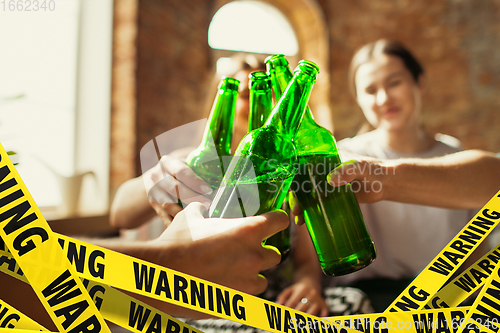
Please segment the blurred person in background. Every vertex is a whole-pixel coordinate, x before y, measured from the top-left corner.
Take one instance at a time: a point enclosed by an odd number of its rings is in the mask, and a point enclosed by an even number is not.
[[[352,60],[349,73],[349,85],[353,94],[365,117],[374,130],[338,142],[339,148],[357,154],[383,160],[390,160],[402,158],[428,158],[455,153],[461,150],[460,143],[457,139],[443,134],[432,135],[424,128],[421,116],[426,86],[423,67],[404,45],[396,41],[382,39],[363,46],[357,51]],[[377,250],[377,259],[369,266],[355,273],[331,279],[331,283],[338,285],[347,285],[359,288],[367,293],[376,311],[383,311],[406,287],[413,278],[435,257],[475,214],[472,210],[447,209],[428,206],[382,201],[360,205],[366,223]],[[352,188],[355,193],[362,191],[361,187],[362,183],[353,183]],[[381,171],[374,169],[365,172],[375,173]],[[374,186],[371,191],[378,191]]]

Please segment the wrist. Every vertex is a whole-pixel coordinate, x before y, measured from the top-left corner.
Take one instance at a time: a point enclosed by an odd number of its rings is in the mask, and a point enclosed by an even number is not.
[[[396,176],[401,166],[393,161],[387,160],[380,163],[383,171],[380,178],[381,186],[381,200],[394,200],[396,191],[395,192],[396,186]]]
[[[321,277],[303,276],[301,277],[300,277],[295,280],[295,284],[303,284],[308,286],[316,290],[321,294],[322,292]]]
[[[147,241],[144,247],[144,254],[150,261],[160,265],[166,267],[170,268],[174,270],[182,271],[182,262],[181,258],[186,259],[187,252],[183,250],[183,242],[178,242],[160,239],[156,239]],[[187,258],[188,263],[191,258]]]

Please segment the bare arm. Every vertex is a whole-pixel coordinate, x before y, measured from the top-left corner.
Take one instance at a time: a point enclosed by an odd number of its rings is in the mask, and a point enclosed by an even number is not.
[[[312,286],[321,294],[321,283],[323,275],[312,241],[311,240],[307,228],[304,224],[303,226],[298,226],[296,244],[295,242],[296,249],[294,256],[294,261],[296,268],[294,275],[294,281],[306,280],[310,281]]]
[[[185,205],[194,202],[201,202],[208,206],[211,202],[201,194],[211,194],[211,188],[202,180],[181,160],[172,156],[164,155],[156,165],[141,176],[130,180],[121,185],[116,194],[111,207],[110,218],[110,223],[113,227],[130,229],[140,226],[158,214],[167,225],[182,208],[177,205],[179,197]]]
[[[330,184],[337,186],[356,180],[361,183],[360,190],[355,194],[360,202],[375,202],[381,200],[386,200],[450,208],[465,209],[482,207],[500,188],[500,178],[498,174],[500,170],[500,158],[493,153],[477,150],[468,150],[430,159],[412,159],[378,160],[357,155],[358,162],[344,165],[333,172],[330,177]]]
[[[322,295],[322,282],[323,276],[314,247],[311,240],[306,225],[297,226],[296,238],[294,242],[293,260],[294,264],[294,269],[293,276],[294,284],[284,289],[278,296],[276,302],[283,305],[314,315],[322,316],[323,317],[328,315],[328,309]]]
[[[399,195],[403,196],[401,200],[408,202],[413,202],[418,200],[420,204],[435,205],[452,208],[480,208],[500,190],[500,178],[498,174],[500,170],[500,159],[495,154],[477,150],[469,150],[461,152],[427,160],[425,159],[400,163],[396,167],[395,172],[396,176],[388,188],[387,200],[395,200]],[[397,185],[401,181],[404,185],[404,190],[398,193]]]
[[[151,206],[147,196],[142,177],[138,177],[129,180],[122,184],[119,188],[112,203],[110,211],[110,224],[116,228],[136,228],[153,218],[156,214],[155,210]]]

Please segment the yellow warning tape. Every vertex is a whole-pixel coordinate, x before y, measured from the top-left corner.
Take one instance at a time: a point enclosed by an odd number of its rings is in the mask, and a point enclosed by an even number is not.
[[[23,329],[41,331],[48,331],[47,329],[19,311],[2,300],[0,298],[0,328],[19,329]]]
[[[311,331],[316,328],[334,332],[343,329],[347,332],[354,332],[367,329],[386,329],[390,331],[409,331],[414,332],[416,327],[424,329],[434,326],[438,328],[457,326],[458,322],[464,318],[468,307],[440,309],[436,309],[414,312],[406,312],[383,314],[371,314],[350,316],[318,318],[268,301],[268,306],[264,305],[265,311],[260,311],[257,315],[266,319],[266,325],[258,328],[273,332],[284,332],[304,329]],[[104,318],[132,331],[139,332],[151,332],[156,328],[162,328],[159,332],[184,332],[182,325],[188,326],[167,315],[163,314],[147,305],[103,284],[91,281],[84,280],[91,295],[96,301]],[[11,265],[0,265],[0,271],[6,273],[26,282],[25,278],[16,271],[12,255],[7,252],[1,251],[0,261]],[[247,325],[256,327],[255,323],[247,321]],[[179,325],[179,330],[177,325],[169,320],[174,321]],[[259,312],[258,307],[252,311]],[[193,333],[199,331],[192,328]],[[65,237],[65,242],[71,238]],[[81,277],[86,275],[80,272]]]
[[[14,333],[12,332],[19,333],[40,333],[40,331],[27,329],[19,328],[14,329],[10,328],[4,328],[0,327],[0,333]]]
[[[344,329],[348,332],[355,332],[357,327],[365,326],[398,331],[407,330],[415,332],[415,322],[422,321],[440,328],[449,323],[453,324],[452,318],[461,319],[465,317],[466,308],[439,309],[419,311],[362,315],[345,317],[320,318],[249,295],[152,264],[106,249],[65,236],[56,234],[67,256],[77,268],[80,277],[91,279],[122,289],[190,308],[272,332],[283,332],[302,327],[319,327]],[[13,276],[19,275],[15,263],[2,258],[11,258],[10,253],[1,251],[0,262],[10,263],[10,267],[6,265],[0,266],[1,270]],[[231,312],[235,299],[239,300],[235,303],[244,315],[243,319],[239,319]],[[240,294],[242,299],[227,296]],[[123,326],[123,320],[114,322]],[[145,325],[135,329],[147,329]],[[130,283],[140,286],[130,287]],[[135,325],[124,326],[130,329]],[[124,267],[132,267],[132,271]],[[128,279],[132,275],[132,281]]]
[[[73,268],[68,261],[63,259],[63,253],[56,239],[53,235],[48,225],[2,146],[0,144],[0,236],[12,253],[45,308],[59,330],[63,332],[77,332],[81,331],[104,332],[110,332],[104,320],[95,306]]]
[[[464,318],[464,325],[456,333],[460,333],[464,331],[489,332],[498,332],[500,325],[500,263],[498,261],[493,272],[487,280],[484,287],[479,294],[470,310]]]
[[[409,285],[384,312],[408,311],[421,309],[427,304],[429,300],[446,282],[460,266],[495,227],[500,221],[500,191],[482,208],[450,242]]]
[[[144,332],[149,328],[156,327],[161,328],[161,332],[169,332],[174,331],[185,332],[202,332],[187,324],[148,305],[109,286],[96,282],[84,279],[83,284],[86,288],[90,296],[94,301],[101,314],[105,319],[134,332]],[[17,268],[17,264],[11,254],[2,248],[0,251],[0,271],[18,279],[24,282],[29,283],[25,276]],[[2,327],[1,316],[0,311],[0,327]],[[30,327],[21,327],[30,329]]]
[[[435,294],[427,304],[425,308],[438,308],[453,307],[457,306],[465,300],[481,287],[493,271],[495,266],[500,260],[500,244],[482,257],[451,281]]]
[[[110,286],[170,303],[272,332],[333,332],[337,333],[364,332],[382,333],[395,332],[462,332],[464,321],[471,320],[479,331],[498,330],[496,326],[489,329],[486,325],[495,324],[500,308],[500,279],[497,264],[479,296],[471,308],[461,307],[425,310],[421,309],[494,227],[500,219],[500,192],[484,207],[398,298],[393,304],[394,310],[411,310],[367,315],[319,318],[223,286],[62,235],[53,235],[11,164],[2,148],[0,164],[0,233],[17,264],[9,260],[9,256],[4,252],[2,266],[14,276],[25,274],[56,323],[59,329],[70,319],[75,318],[66,329],[78,328],[73,331],[92,331],[94,327],[79,328],[91,318],[102,320],[98,312],[92,312],[85,316],[83,310],[77,317],[74,312],[70,313],[68,307],[91,299],[89,294],[76,276],[93,281],[88,286]],[[149,316],[142,327],[137,326],[144,318],[136,312],[135,330],[150,332],[169,332]],[[76,297],[69,297],[81,291],[85,299],[78,303]],[[180,328],[170,326],[169,331],[180,332]],[[58,308],[51,300],[64,304]],[[63,276],[67,273],[67,280],[56,278]],[[19,188],[22,193],[16,194]],[[420,310],[411,311],[414,307]]]

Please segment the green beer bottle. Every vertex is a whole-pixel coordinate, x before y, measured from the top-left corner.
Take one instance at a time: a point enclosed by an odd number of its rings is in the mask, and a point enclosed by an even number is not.
[[[232,218],[257,215],[281,207],[294,176],[297,166],[296,152],[292,139],[296,134],[303,116],[310,94],[318,72],[318,67],[310,62],[303,62],[296,68],[294,76],[285,92],[272,111],[264,126],[249,133],[241,141],[210,207],[209,216],[214,217]]]
[[[202,179],[212,188],[213,192],[208,198],[211,199],[220,185],[225,169],[229,164],[231,157],[230,149],[233,132],[233,127],[237,97],[238,93],[239,81],[233,78],[226,77],[221,80],[205,129],[202,140],[199,146],[189,154],[186,160],[186,164]],[[182,206],[179,198],[179,203]]]
[[[272,94],[271,81],[266,72],[264,71],[256,71],[249,74],[249,126],[248,133],[263,126],[271,113],[272,109]]]
[[[341,163],[335,140],[330,132],[316,123],[308,106],[294,142],[296,147],[299,163],[299,169],[291,188],[295,194],[303,211],[306,224],[317,253],[321,266],[325,274],[332,276],[337,276],[352,273],[369,265],[376,257],[375,247],[369,235],[358,204],[349,184],[335,189],[329,185],[326,178],[330,171]],[[275,55],[266,59],[266,65],[271,78],[274,91],[277,99],[283,94],[285,88],[292,77],[287,61],[283,55]]]
[[[249,78],[249,130],[247,130],[250,132],[263,126],[271,113],[272,109],[272,95],[271,80],[265,71],[257,71],[250,73]],[[281,252],[281,263],[290,255],[290,227],[289,227],[275,234],[266,240],[265,244],[274,246]]]

